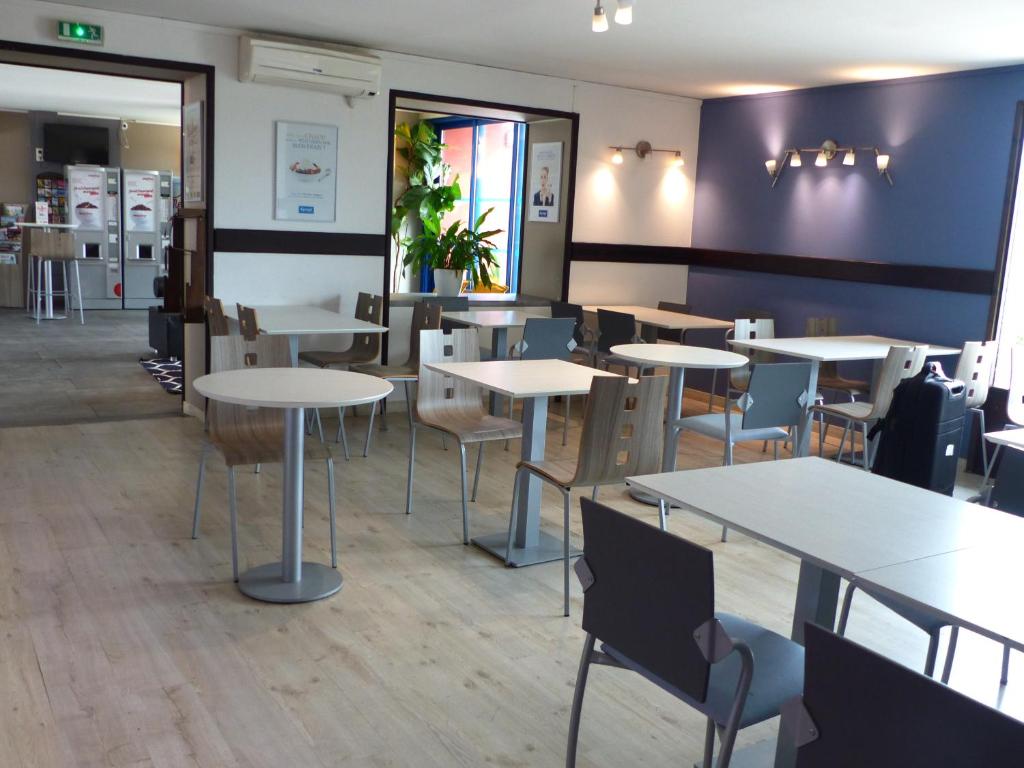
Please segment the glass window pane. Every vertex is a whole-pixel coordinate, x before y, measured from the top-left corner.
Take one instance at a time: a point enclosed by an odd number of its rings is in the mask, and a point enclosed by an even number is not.
[[[441,139],[447,146],[443,153],[443,158],[451,167],[451,176],[446,180],[450,183],[457,175],[462,196],[453,210],[444,217],[443,224],[446,228],[458,220],[467,223],[469,219],[472,174],[473,126],[444,129],[441,132]]]
[[[478,215],[490,208],[494,208],[484,224],[485,230],[498,229],[503,230],[492,238],[496,248],[495,254],[500,268],[491,278],[508,285],[508,229],[512,202],[510,198],[513,169],[515,126],[512,122],[481,125],[478,130],[476,173],[476,210]]]

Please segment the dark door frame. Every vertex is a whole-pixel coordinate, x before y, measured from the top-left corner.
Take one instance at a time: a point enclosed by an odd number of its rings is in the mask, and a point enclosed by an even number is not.
[[[205,97],[204,188],[206,219],[206,241],[208,245],[206,272],[207,292],[213,296],[214,254],[212,248],[214,241],[214,185],[215,67],[209,65],[125,55],[85,49],[26,43],[0,39],[0,62],[19,65],[131,78],[184,83],[185,77],[170,76],[170,72],[192,75],[205,74]],[[38,56],[55,57],[57,61],[38,62],[4,55],[9,52]],[[116,64],[122,71],[111,71],[96,64]],[[181,167],[184,173],[183,156]]]
[[[1017,101],[1006,188],[1004,198],[992,292],[987,328],[987,338],[994,339],[997,327],[1005,280],[1005,274],[1009,253],[1011,231],[1014,223],[1014,210],[1022,168],[1021,162],[1024,157],[1024,101]],[[1018,222],[1019,226],[1024,226],[1024,222]]]
[[[392,268],[391,249],[391,216],[394,174],[394,136],[397,100],[402,98],[479,108],[487,108],[569,120],[571,124],[571,148],[565,193],[567,197],[565,236],[563,255],[562,300],[567,299],[574,210],[579,128],[579,113],[450,96],[402,90],[389,89],[388,126],[386,141],[386,174],[385,229],[386,240],[384,273],[382,289],[384,324],[388,325],[390,306],[390,277]],[[388,341],[386,333],[382,347],[382,359],[387,360]]]

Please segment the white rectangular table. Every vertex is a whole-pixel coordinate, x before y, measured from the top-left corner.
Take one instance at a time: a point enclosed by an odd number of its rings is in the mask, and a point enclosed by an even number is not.
[[[729,321],[635,305],[584,305],[583,310],[587,313],[596,314],[598,309],[633,315],[641,326],[641,335],[645,341],[652,342],[657,340],[657,329],[676,330],[681,331],[681,343],[686,344],[686,333],[691,330],[718,330],[727,331],[733,328],[733,322]]]
[[[742,340],[730,339],[729,344],[740,349],[762,351],[810,361],[812,365],[808,386],[808,403],[804,422],[800,425],[798,439],[794,455],[807,456],[811,429],[811,408],[814,404],[814,395],[817,391],[819,369],[822,362],[841,362],[867,360],[875,361],[875,372],[872,380],[874,388],[881,362],[885,359],[891,346],[922,346],[923,343],[870,335],[850,336],[777,338]],[[940,346],[928,345],[928,356],[942,356],[959,354],[960,349]]]
[[[532,310],[504,310],[486,309],[442,312],[442,319],[466,326],[491,330],[492,359],[503,360],[508,358],[508,332],[510,328],[523,328],[528,318],[541,317],[550,317],[550,311],[543,308],[536,308]],[[499,415],[502,408],[502,401],[493,391],[490,397],[490,410],[493,415]]]
[[[1018,547],[993,541],[990,545],[964,549],[858,573],[856,577],[857,584],[886,595],[939,618],[1024,652],[1024,604],[1021,600],[1021,590],[1024,585],[1024,565]]]
[[[523,433],[521,454],[522,460],[543,461],[545,454],[547,413],[549,397],[588,394],[594,376],[618,376],[616,374],[560,360],[504,360],[498,361],[442,363],[425,364],[427,368],[477,385],[487,390],[523,401]],[[563,557],[561,540],[542,532],[540,528],[540,508],[542,481],[531,473],[521,479],[517,525],[510,562],[516,567],[557,560]],[[507,532],[475,537],[473,543],[504,561],[506,553]]]
[[[830,629],[834,628],[841,577],[877,584],[894,596],[924,602],[942,594],[941,589],[955,590],[956,574],[942,569],[976,557],[969,552],[991,552],[994,541],[1018,553],[1024,544],[1024,519],[918,488],[820,458],[806,458],[640,476],[626,479],[628,484],[797,557],[801,560],[791,637],[802,643],[805,623],[809,621]],[[991,607],[975,606],[970,613],[965,607],[973,598],[966,598],[965,602],[946,604],[946,614],[962,613],[972,627],[991,620]],[[779,744],[774,766],[792,766],[792,754],[787,744]],[[1018,631],[997,623],[988,629],[991,636]],[[945,587],[927,582],[941,574]],[[751,753],[765,765],[763,749]],[[1012,568],[1004,563],[1002,573],[1008,577]]]
[[[382,333],[389,331],[387,327],[358,319],[311,305],[258,305],[253,307],[256,313],[260,333],[270,335],[288,335],[290,352],[293,367],[298,365],[299,337],[303,335],[328,334]],[[237,321],[237,307],[225,307],[225,315]]]

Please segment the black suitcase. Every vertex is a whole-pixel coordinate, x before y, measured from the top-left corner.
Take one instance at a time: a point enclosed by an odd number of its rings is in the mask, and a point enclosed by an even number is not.
[[[896,387],[888,413],[871,431],[880,434],[872,469],[874,473],[951,496],[955,485],[966,407],[966,389],[963,382],[946,377],[939,363],[927,363],[920,373],[903,381]]]

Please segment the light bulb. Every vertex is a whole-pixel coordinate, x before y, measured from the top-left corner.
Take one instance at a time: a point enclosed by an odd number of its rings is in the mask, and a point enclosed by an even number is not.
[[[628,25],[632,23],[632,14],[633,0],[618,0],[618,5],[614,17],[615,23],[622,25]]]
[[[592,22],[592,30],[595,32],[602,32],[607,31],[609,27],[607,18],[601,2],[598,2],[595,7]]]
[[[765,165],[766,169],[770,176],[774,176],[776,172],[777,166],[777,161],[774,159],[770,159],[765,161]]]
[[[849,149],[845,155],[843,161],[843,166],[855,166],[855,153],[853,149]]]
[[[888,154],[878,154],[876,157],[876,165],[877,169],[880,173],[884,173],[888,168],[890,157]]]
[[[680,152],[677,151],[674,156],[672,163],[673,167],[684,167],[684,160]]]
[[[611,160],[613,164],[617,165],[621,165],[623,163],[624,159],[621,149],[617,149],[613,155]]]
[[[801,158],[799,150],[791,150],[790,161],[790,167],[800,167],[802,164]]]
[[[817,167],[827,167],[827,159],[826,155],[824,151],[820,151],[816,156],[815,165]]]

